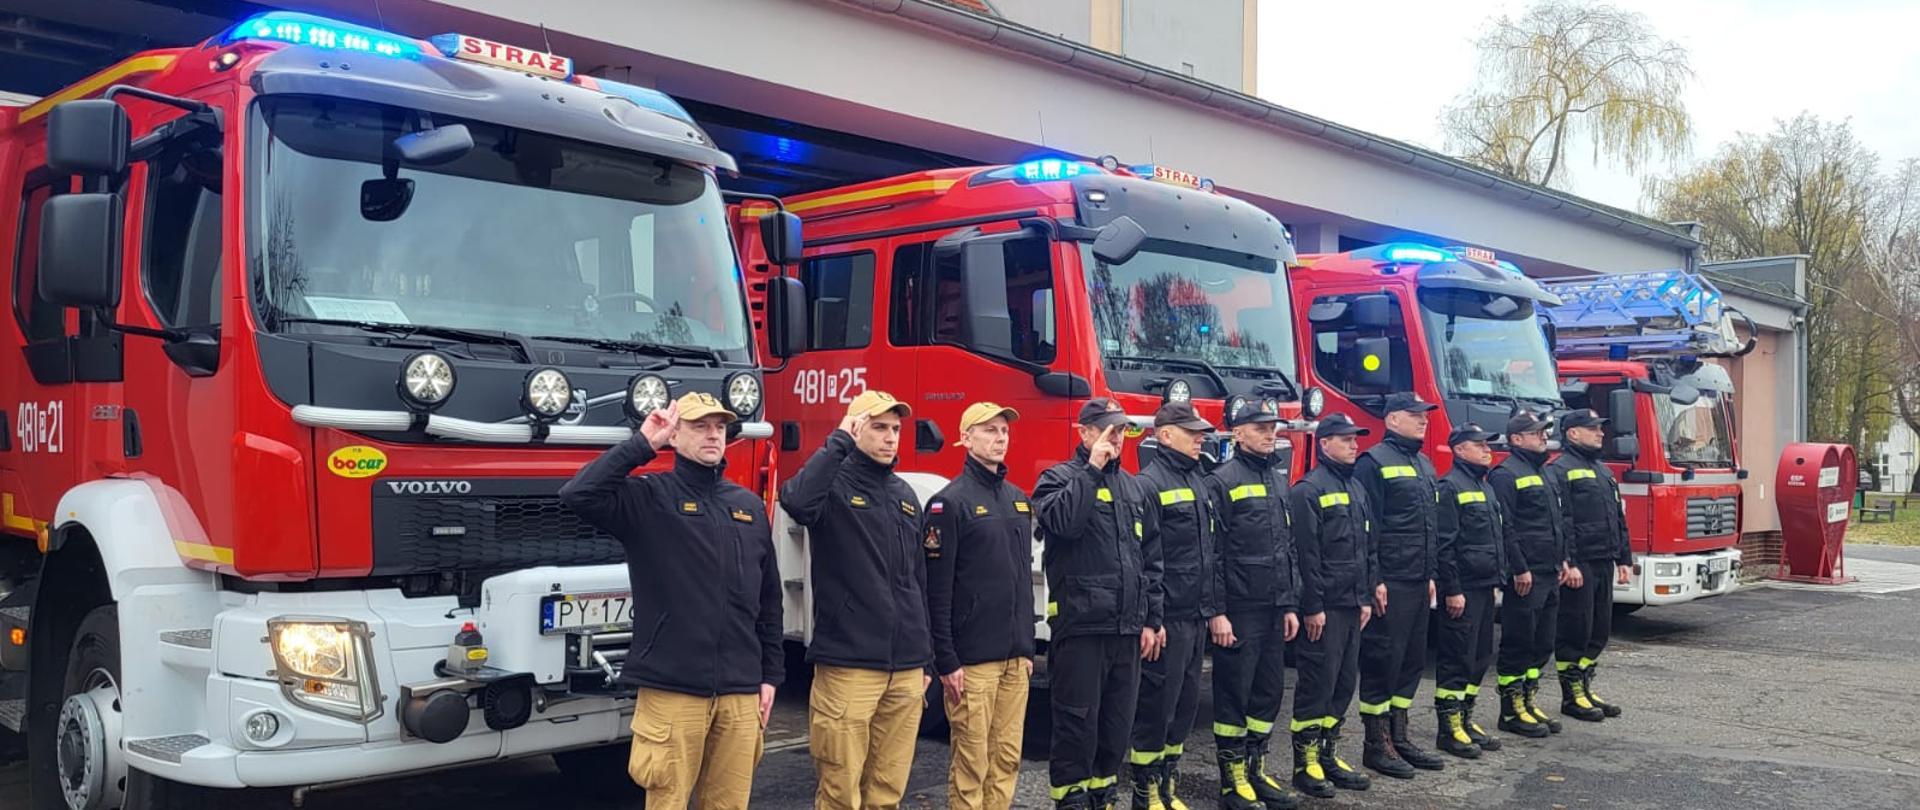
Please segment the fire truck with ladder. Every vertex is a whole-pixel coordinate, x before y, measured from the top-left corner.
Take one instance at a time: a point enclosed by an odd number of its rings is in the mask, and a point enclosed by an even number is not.
[[[632,699],[612,682],[632,630],[623,550],[560,506],[558,488],[596,453],[631,436],[632,421],[685,391],[711,392],[742,418],[728,450],[729,474],[752,490],[771,493],[757,342],[777,356],[796,344],[793,280],[765,281],[755,337],[716,173],[734,165],[670,98],[651,90],[580,75],[567,57],[456,34],[424,39],[278,10],[245,20],[198,46],[143,52],[34,104],[0,111],[0,206],[11,306],[0,389],[0,746],[25,757],[34,809],[204,807],[206,789],[321,785],[550,752],[581,779],[622,778]],[[799,252],[798,219],[775,211],[762,218],[764,250],[776,264]]]
[[[1746,317],[1725,304],[1718,289],[1702,275],[1675,270],[1543,281],[1563,303],[1542,309],[1541,318],[1553,327],[1563,393],[1571,407],[1589,407],[1610,419],[1604,452],[1622,489],[1635,565],[1630,583],[1615,585],[1614,602],[1627,613],[1646,605],[1669,605],[1732,592],[1739,580],[1742,490],[1748,472],[1740,464],[1733,415],[1734,386],[1727,370],[1712,359],[1743,356],[1755,347],[1752,323],[1745,322],[1743,342],[1734,325]]]

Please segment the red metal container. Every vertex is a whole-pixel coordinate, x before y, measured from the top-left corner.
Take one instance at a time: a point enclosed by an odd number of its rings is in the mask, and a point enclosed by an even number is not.
[[[1854,580],[1844,574],[1843,544],[1857,471],[1853,448],[1840,444],[1798,443],[1787,446],[1779,462],[1776,483],[1777,502],[1783,533],[1783,565],[1776,579],[1823,584],[1843,584]]]

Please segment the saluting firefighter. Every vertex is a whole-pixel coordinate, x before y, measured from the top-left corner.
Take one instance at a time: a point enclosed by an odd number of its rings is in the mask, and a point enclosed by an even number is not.
[[[1264,770],[1265,756],[1284,699],[1285,644],[1294,641],[1298,631],[1298,575],[1287,507],[1288,471],[1276,453],[1280,417],[1270,408],[1247,405],[1226,416],[1236,444],[1230,458],[1207,476],[1208,488],[1219,515],[1218,562],[1223,573],[1225,609],[1234,637],[1229,644],[1213,646],[1213,724],[1220,774],[1221,807],[1227,810],[1288,810],[1298,804],[1294,796]]]
[[[950,731],[949,807],[959,810],[1005,809],[1010,807],[1018,774],[1035,641],[1032,577],[1033,510],[1027,495],[1005,480],[1012,424],[1018,417],[1016,410],[986,401],[969,405],[959,420],[960,443],[968,453],[961,474],[926,503],[923,544],[927,561],[927,594],[935,667],[940,676]]]
[[[1593,723],[1622,714],[1619,708],[1600,699],[1592,690],[1593,667],[1609,640],[1612,616],[1612,583],[1629,583],[1632,561],[1631,551],[1618,484],[1601,457],[1606,419],[1587,408],[1562,415],[1563,451],[1547,468],[1560,490],[1565,521],[1564,530],[1574,563],[1559,610],[1555,663],[1563,694],[1562,713]]]
[[[1046,612],[1050,627],[1049,672],[1051,707],[1050,795],[1058,808],[1109,808],[1134,718],[1142,660],[1157,658],[1163,643],[1162,562],[1146,485],[1119,467],[1129,418],[1117,401],[1102,397],[1087,401],[1078,415],[1081,444],[1074,458],[1043,471],[1032,497],[1043,541],[1043,564],[1050,595]]]
[[[781,580],[763,500],[723,476],[728,425],[737,418],[708,393],[688,393],[667,408],[650,413],[631,439],[608,450],[560,489],[561,501],[592,525],[618,539],[624,547],[632,588],[634,626],[652,631],[634,636],[619,679],[638,686],[628,770],[633,782],[645,789],[647,808],[685,808],[695,793],[702,807],[742,809],[748,806],[754,770],[762,754],[763,732],[784,668]],[[629,477],[633,469],[652,463],[660,449],[671,445],[675,452],[672,471]]]
[[[1569,572],[1557,494],[1546,470],[1550,421],[1523,409],[1511,418],[1506,426],[1510,455],[1488,475],[1505,517],[1506,566],[1511,579],[1503,595],[1499,618],[1502,628],[1496,669],[1501,701],[1499,730],[1537,739],[1559,731],[1559,723],[1539,709],[1536,697],[1541,668],[1553,657],[1561,586]]]
[[[1293,786],[1312,797],[1330,798],[1336,789],[1366,790],[1371,781],[1338,757],[1337,746],[1344,715],[1355,693],[1362,630],[1372,617],[1377,581],[1371,515],[1365,488],[1354,477],[1354,464],[1359,455],[1357,437],[1368,434],[1342,413],[1323,416],[1316,427],[1317,465],[1290,492],[1290,513],[1300,575],[1300,609],[1304,640],[1296,645],[1297,684],[1291,725],[1294,759]]]
[[[925,592],[925,563],[917,495],[893,472],[903,420],[911,409],[883,391],[868,390],[855,397],[839,427],[828,436],[824,444],[780,490],[781,506],[810,533],[816,628],[807,655],[815,667],[810,702],[810,747],[818,775],[817,808],[893,808],[899,805],[907,783],[932,665]]]
[[[1447,437],[1454,458],[1451,471],[1439,481],[1435,552],[1438,589],[1443,599],[1443,614],[1439,621],[1435,700],[1438,747],[1445,752],[1468,759],[1478,758],[1483,750],[1498,750],[1501,744],[1473,722],[1472,713],[1479,688],[1493,660],[1495,591],[1506,580],[1508,572],[1500,501],[1488,479],[1493,458],[1489,442],[1499,437],[1469,422]]]
[[[1396,778],[1413,778],[1416,769],[1441,770],[1445,766],[1439,757],[1414,745],[1409,733],[1409,713],[1425,667],[1430,604],[1435,597],[1435,559],[1434,548],[1437,472],[1422,449],[1433,405],[1408,392],[1396,392],[1385,398],[1385,437],[1356,461],[1354,477],[1366,488],[1375,517],[1378,567],[1374,617],[1362,636],[1359,699],[1366,736],[1363,763],[1372,770]]]
[[[1133,805],[1136,810],[1186,807],[1177,797],[1177,773],[1185,742],[1197,715],[1203,653],[1210,634],[1215,644],[1231,645],[1234,633],[1221,605],[1220,570],[1216,556],[1214,503],[1207,497],[1206,480],[1199,461],[1203,441],[1214,425],[1199,417],[1189,401],[1163,403],[1154,416],[1154,428],[1159,447],[1139,476],[1151,496],[1149,503],[1163,564],[1164,621],[1162,653],[1143,666],[1129,756],[1133,777]]]

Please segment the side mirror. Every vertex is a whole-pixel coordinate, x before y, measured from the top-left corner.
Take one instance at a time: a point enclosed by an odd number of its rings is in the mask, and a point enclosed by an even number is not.
[[[787,211],[778,210],[759,217],[759,224],[763,248],[769,262],[777,266],[786,266],[800,261],[803,250],[803,233],[800,217]]]
[[[962,293],[962,339],[964,343],[985,353],[1008,356],[1012,354],[1012,321],[1007,302],[1005,279],[1006,239],[989,237],[972,240],[964,245],[962,255],[962,277],[973,282],[964,285]]]
[[[63,306],[86,309],[113,309],[120,303],[121,228],[123,203],[119,195],[108,193],[59,194],[48,199],[43,206],[38,263],[38,291],[42,300]]]
[[[1634,436],[1639,433],[1638,416],[1634,392],[1625,386],[1610,391],[1608,395],[1608,415],[1612,432],[1617,435]]]
[[[1544,336],[1548,347],[1549,355],[1557,355],[1557,335],[1558,329],[1556,324],[1543,318],[1540,322],[1542,330]]]
[[[1392,371],[1390,366],[1391,350],[1391,340],[1383,338],[1358,338],[1354,345],[1352,377],[1357,386],[1363,390],[1382,393],[1389,391],[1392,383]]]
[[[803,353],[809,341],[805,288],[800,280],[785,275],[771,279],[767,292],[767,338],[769,355],[780,358],[789,358]]]
[[[1670,399],[1678,405],[1689,406],[1700,400],[1702,394],[1699,389],[1688,383],[1680,382],[1674,385],[1669,394]]]
[[[1562,398],[1569,406],[1578,407],[1584,405],[1591,385],[1584,380],[1576,378],[1563,381],[1558,388]]]
[[[105,99],[86,99],[58,104],[49,112],[45,162],[52,171],[62,174],[117,174],[127,167],[131,138],[130,120],[124,108],[114,101]]]
[[[1608,439],[1604,449],[1607,457],[1614,460],[1632,461],[1637,459],[1639,455],[1637,436],[1628,434],[1612,436]]]
[[[1362,295],[1352,302],[1352,322],[1354,326],[1365,329],[1386,329],[1391,327],[1394,301],[1389,295]]]
[[[463,124],[451,124],[430,129],[412,132],[396,137],[392,142],[395,152],[404,162],[417,165],[433,165],[442,164],[456,160],[470,152],[475,146],[470,130]]]
[[[1097,259],[1110,265],[1124,264],[1132,259],[1142,247],[1147,237],[1143,228],[1131,217],[1123,215],[1110,222],[1099,230],[1092,244],[1092,251]]]

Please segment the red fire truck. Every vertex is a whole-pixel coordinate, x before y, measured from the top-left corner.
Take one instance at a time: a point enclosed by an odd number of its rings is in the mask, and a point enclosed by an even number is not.
[[[1733,324],[1739,312],[1723,304],[1720,292],[1706,278],[1678,270],[1547,281],[1542,284],[1564,303],[1543,310],[1543,318],[1554,326],[1563,391],[1571,407],[1589,407],[1611,419],[1606,451],[1625,498],[1636,569],[1630,583],[1615,586],[1615,602],[1626,612],[1645,605],[1675,604],[1731,592],[1739,583],[1742,486],[1748,472],[1740,466],[1732,409],[1734,389],[1726,369],[1708,359],[1736,357],[1753,350],[1754,339],[1738,340]]]
[[[961,470],[964,458],[952,431],[967,403],[990,399],[1022,413],[1008,466],[1010,482],[1029,490],[1045,467],[1071,456],[1079,440],[1072,426],[1079,406],[1091,396],[1113,396],[1145,427],[1162,401],[1188,399],[1217,425],[1225,408],[1266,407],[1297,421],[1292,315],[1284,269],[1296,259],[1289,234],[1275,218],[1250,204],[1214,192],[1210,180],[1160,166],[1124,166],[1110,156],[1097,162],[1045,159],[1012,165],[931,170],[792,198],[784,206],[807,222],[807,246],[798,268],[810,331],[807,352],[768,374],[768,408],[776,423],[778,469],[796,469],[838,424],[850,399],[868,388],[887,390],[914,408],[898,467],[925,499]],[[802,532],[790,527],[776,535],[789,582],[804,583],[807,562]],[[782,269],[761,261],[749,237],[742,242],[751,298]],[[810,590],[787,610],[788,632],[798,640],[810,636]],[[1150,437],[1126,455],[1130,466],[1154,448]],[[1213,453],[1225,452],[1224,433],[1213,437]],[[1297,433],[1282,452],[1300,445]]]
[[[632,700],[611,682],[631,631],[622,549],[559,506],[558,487],[600,449],[629,437],[631,420],[684,391],[711,391],[743,418],[728,469],[763,492],[771,426],[761,418],[760,364],[714,170],[734,167],[675,102],[653,91],[579,75],[566,57],[453,34],[427,41],[289,12],[269,12],[192,48],[144,52],[30,106],[0,112],[0,204],[12,302],[0,379],[0,511],[0,735],[24,735],[33,808],[201,807],[200,789],[312,785],[603,745],[627,735]],[[776,212],[766,222],[775,260],[799,251],[797,219]],[[801,323],[774,311],[765,344],[782,354]],[[484,644],[452,644],[470,624]]]

